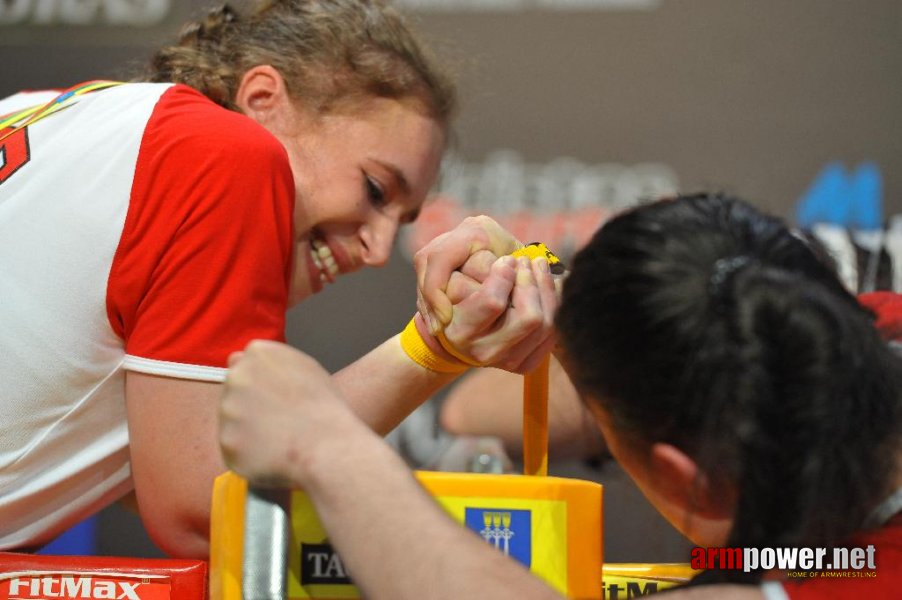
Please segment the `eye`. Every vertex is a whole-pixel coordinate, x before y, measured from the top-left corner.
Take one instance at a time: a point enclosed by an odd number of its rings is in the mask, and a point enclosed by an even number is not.
[[[378,207],[384,206],[386,202],[385,192],[376,180],[369,175],[365,175],[365,182],[367,197],[372,205]]]

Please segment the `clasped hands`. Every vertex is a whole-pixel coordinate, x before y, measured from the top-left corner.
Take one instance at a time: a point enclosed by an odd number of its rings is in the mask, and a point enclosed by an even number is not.
[[[534,369],[554,345],[553,320],[559,301],[560,280],[552,275],[546,259],[508,256],[523,245],[489,217],[471,217],[451,231],[436,238],[414,256],[418,282],[417,308],[432,333],[442,332],[446,343],[470,362],[521,373]],[[311,357],[287,345],[269,341],[254,341],[242,352],[236,352],[229,358],[229,368],[219,412],[219,440],[226,466],[260,485],[299,486],[309,483],[321,456],[328,455],[331,462],[352,454],[349,446],[376,436],[349,409],[334,378]]]
[[[523,245],[488,216],[468,217],[455,229],[437,237],[415,255],[414,262],[417,274],[417,308],[434,336],[442,332],[455,351],[476,363],[518,373],[528,372],[536,366],[554,345],[553,320],[559,301],[560,278],[552,276],[547,259],[508,256]]]

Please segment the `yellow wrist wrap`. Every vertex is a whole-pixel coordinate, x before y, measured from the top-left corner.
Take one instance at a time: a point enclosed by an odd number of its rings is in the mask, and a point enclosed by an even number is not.
[[[468,365],[452,362],[436,354],[425,342],[417,329],[414,316],[400,335],[401,347],[414,362],[427,369],[440,373],[456,374],[468,370]]]

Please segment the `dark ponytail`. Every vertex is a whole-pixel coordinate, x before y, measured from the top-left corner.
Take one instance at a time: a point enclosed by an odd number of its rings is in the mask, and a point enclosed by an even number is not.
[[[674,444],[694,459],[710,480],[736,489],[739,500],[728,545],[746,547],[775,546],[811,546],[839,543],[861,527],[868,512],[891,491],[888,483],[894,479],[902,418],[902,364],[875,332],[872,315],[860,306],[807,241],[744,202],[719,195],[695,195],[640,207],[611,220],[575,258],[557,319],[570,373],[584,396],[605,408],[620,431],[639,440]],[[741,580],[746,574],[725,571],[711,578]]]
[[[740,447],[737,476],[739,499],[730,546],[820,546],[843,541],[860,528],[874,505],[891,492],[888,483],[894,474],[900,422],[899,364],[875,331],[869,313],[823,286],[819,281],[771,268],[751,268],[736,277],[732,292],[736,300],[730,336],[746,372],[737,374],[737,408],[732,429]]]

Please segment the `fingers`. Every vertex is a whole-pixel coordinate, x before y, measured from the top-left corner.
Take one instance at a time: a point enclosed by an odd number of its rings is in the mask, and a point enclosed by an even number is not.
[[[446,285],[451,273],[461,264],[465,263],[466,255],[462,259],[458,259],[459,252],[454,256],[443,255],[439,249],[444,245],[446,239],[452,234],[449,232],[438,236],[414,255],[414,264],[417,275],[417,302],[418,310],[429,325],[430,331],[434,334],[440,331],[441,317],[446,316],[450,319],[451,311],[451,302],[445,294]]]
[[[482,287],[454,307],[454,317],[445,331],[446,337],[458,351],[468,354],[477,362],[521,373],[534,367],[554,345],[553,320],[558,303],[554,279],[551,274],[546,260],[542,258],[531,261],[524,257],[516,259],[505,257],[498,260]]]
[[[458,339],[464,343],[454,345],[464,349],[467,345],[465,341],[492,327],[495,322],[504,314],[508,307],[511,294],[515,285],[517,276],[516,259],[508,255],[496,260],[489,275],[479,288],[454,307],[454,317],[445,330],[446,337],[453,343]]]
[[[452,304],[446,292],[451,274],[465,264],[471,255],[486,250],[499,257],[510,253],[522,245],[517,240],[490,218],[484,216],[467,218],[455,229],[434,239],[415,255],[414,262],[417,273],[419,306],[433,333],[437,333],[444,325],[450,322],[453,315]]]
[[[483,250],[475,253],[469,257],[464,265],[451,273],[445,292],[452,305],[458,304],[480,288],[482,282],[489,276],[492,266],[497,259],[493,253],[487,250]],[[418,289],[417,302],[417,309],[424,318],[428,309],[424,299]]]
[[[535,367],[554,345],[554,315],[558,305],[554,282],[546,260],[541,258],[530,261],[522,257],[519,263],[517,283],[512,293],[512,306],[505,316],[502,326],[482,340],[487,346],[496,348],[494,358],[495,366],[512,372],[523,373]]]
[[[230,368],[234,366],[239,361],[240,361],[244,353],[241,351],[235,351],[237,352],[232,352],[229,356],[227,360],[227,366]]]
[[[510,308],[505,312],[497,329],[483,337],[478,344],[480,348],[476,352],[489,354],[486,358],[497,366],[509,370],[516,370],[519,366],[534,349],[547,339],[549,332],[548,324],[553,317],[554,306],[549,307],[551,318],[546,318],[546,311],[542,305],[543,294],[538,285],[540,280],[548,287],[553,287],[549,276],[543,276],[539,262],[548,263],[540,258],[533,261],[521,256],[517,261],[516,283],[512,291]]]
[[[348,411],[327,371],[314,359],[287,345],[270,341],[253,341],[241,352],[234,352],[229,359],[229,368],[219,409],[219,441],[225,464],[239,474],[257,483],[288,482],[295,472],[296,462],[289,457],[300,457],[319,436],[328,435],[328,428],[337,412]]]
[[[454,306],[458,304],[471,294],[478,290],[481,283],[489,277],[493,265],[498,257],[488,250],[483,250],[475,253],[468,258],[465,264],[451,274],[445,293]]]
[[[459,271],[452,272],[447,288],[446,294],[453,305],[461,303],[468,297],[479,290],[481,286],[480,282],[472,278],[465,275]]]
[[[489,276],[491,269],[498,257],[499,256],[488,250],[480,250],[471,255],[464,264],[460,267],[459,271],[463,274],[480,283],[484,281]]]
[[[556,335],[552,329],[545,341],[543,342],[519,364],[514,365],[506,370],[522,374],[528,373],[534,370],[549,353],[551,353],[557,340]]]

